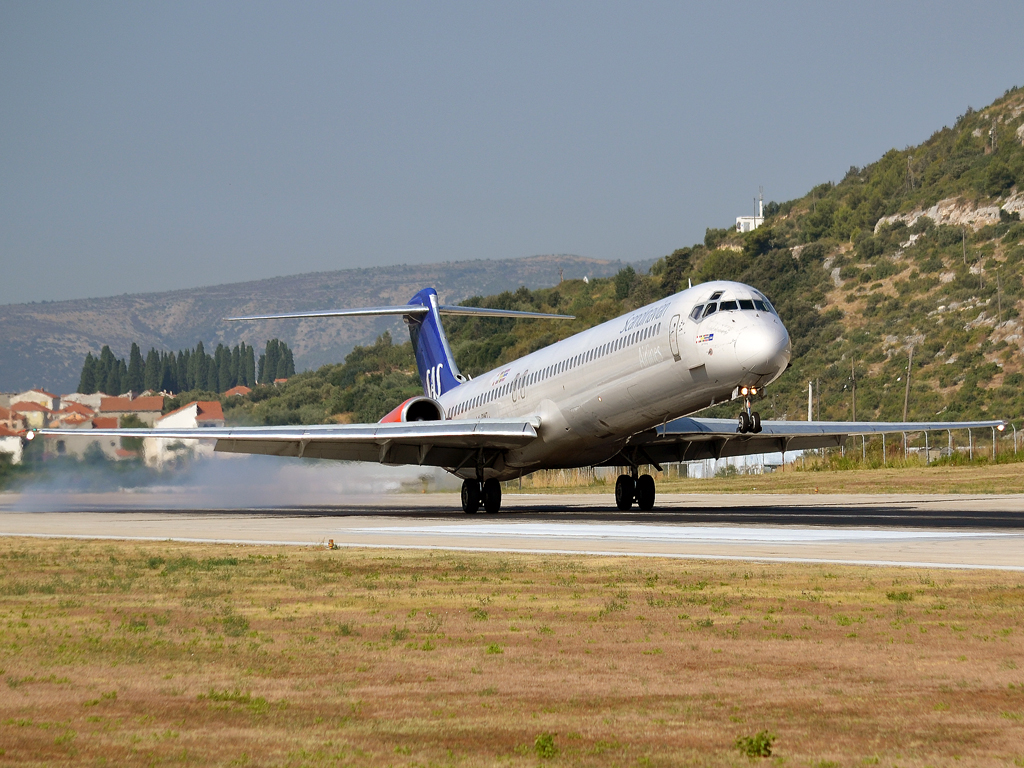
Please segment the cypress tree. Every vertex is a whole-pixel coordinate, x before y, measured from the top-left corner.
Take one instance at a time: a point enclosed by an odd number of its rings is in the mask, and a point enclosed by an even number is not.
[[[241,353],[240,345],[236,345],[232,350],[231,354],[230,369],[230,379],[228,388],[232,388],[240,383]]]
[[[219,373],[217,361],[210,355],[205,355],[206,360],[205,362],[206,376],[203,385],[203,389],[210,391],[216,391],[218,387],[218,375]]]
[[[111,366],[106,376],[104,384],[104,389],[107,394],[113,396],[118,396],[121,392],[121,383],[120,366],[115,361]]]
[[[256,384],[256,368],[254,348],[251,346],[245,346],[245,385],[253,388]]]
[[[266,364],[265,373],[263,378],[266,383],[273,383],[278,376],[278,370],[280,358],[280,342],[277,338],[267,341],[265,356],[266,354]]]
[[[231,354],[228,348],[219,345],[217,350],[219,357],[217,381],[218,385],[215,391],[224,392],[232,386],[230,382],[231,378],[231,374],[230,370],[231,364]]]
[[[137,394],[147,388],[144,377],[144,364],[140,349],[136,342],[132,342],[127,369],[127,379],[121,383],[125,389]]]
[[[147,355],[145,363],[143,380],[145,390],[160,391],[162,382],[160,356],[155,348],[151,348]]]
[[[83,394],[93,394],[96,390],[96,384],[95,373],[96,361],[89,351],[86,357],[83,366],[77,391]]]
[[[193,351],[192,358],[193,365],[190,375],[190,390],[201,389],[205,386],[207,375],[207,366],[205,349],[201,340]]]
[[[173,351],[168,353],[162,353],[161,358],[161,390],[174,393],[178,391],[174,381],[176,372],[176,365]]]
[[[179,351],[177,362],[177,384],[176,393],[189,390],[188,381],[188,375],[190,354],[188,350]]]
[[[265,375],[266,373],[266,353],[260,355],[258,365],[258,382],[262,384],[266,384],[267,383]]]
[[[106,390],[107,384],[107,380],[116,361],[108,345],[103,345],[99,358],[97,362],[95,373],[96,387],[103,389],[107,394],[111,394]]]
[[[282,378],[289,378],[295,374],[295,369],[293,355],[291,350],[286,344],[282,343],[282,359],[280,364],[279,362],[278,376]]]

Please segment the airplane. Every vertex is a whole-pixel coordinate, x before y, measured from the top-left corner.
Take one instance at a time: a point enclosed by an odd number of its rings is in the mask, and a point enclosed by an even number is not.
[[[615,482],[616,509],[651,511],[656,504],[655,478],[639,471],[645,464],[661,472],[663,463],[840,446],[851,435],[921,432],[1006,427],[1002,420],[958,422],[840,422],[763,420],[752,404],[789,366],[792,350],[790,335],[770,300],[753,286],[731,281],[713,281],[693,286],[472,378],[460,373],[441,323],[442,315],[527,318],[568,318],[572,316],[440,304],[434,288],[423,288],[405,305],[225,318],[240,321],[379,316],[401,316],[408,326],[424,393],[400,404],[377,423],[189,429],[94,429],[92,435],[216,440],[214,451],[441,467],[463,480],[461,498],[464,513],[500,511],[502,482],[544,469],[608,466],[629,467]],[[700,418],[691,415],[714,404],[740,401],[737,420]],[[73,434],[74,430],[38,429],[29,437]]]

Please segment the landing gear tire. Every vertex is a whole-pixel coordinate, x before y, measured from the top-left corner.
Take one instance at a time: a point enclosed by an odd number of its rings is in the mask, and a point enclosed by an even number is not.
[[[650,475],[640,475],[636,482],[635,494],[637,503],[640,510],[645,511],[651,511],[655,505],[656,489],[654,478]]]
[[[487,513],[495,513],[499,512],[501,504],[501,489],[500,484],[497,480],[492,478],[485,481],[483,485],[482,494],[482,501],[484,508]]]
[[[627,511],[631,509],[634,499],[636,488],[636,484],[632,477],[625,475],[620,475],[617,479],[615,487],[615,500],[618,511]]]
[[[739,414],[737,431],[742,434],[747,433],[751,431],[751,424],[752,420],[750,415],[745,410]]]
[[[477,512],[480,506],[481,500],[481,487],[479,481],[472,479],[465,479],[462,486],[461,497],[463,511],[467,514],[473,514]]]
[[[759,412],[753,412],[751,415],[751,432],[756,433],[762,432],[761,419]]]

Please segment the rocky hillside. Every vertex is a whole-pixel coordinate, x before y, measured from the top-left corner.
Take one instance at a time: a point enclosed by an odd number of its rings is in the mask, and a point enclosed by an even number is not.
[[[767,206],[765,226],[746,236],[710,232],[707,253],[692,260],[702,273],[729,276],[746,275],[757,260],[788,252],[796,269],[806,273],[801,296],[788,291],[779,297],[797,314],[786,321],[794,333],[797,353],[791,369],[771,390],[765,411],[774,416],[805,417],[808,380],[820,382],[820,418],[852,418],[855,378],[857,418],[899,419],[903,414],[908,366],[913,348],[908,416],[919,419],[993,416],[1019,419],[1024,411],[1024,331],[1024,223],[1024,89],[1015,88],[983,110],[969,110],[920,145],[888,152],[877,162],[863,168],[852,167],[841,182],[821,184],[801,199]],[[815,318],[816,333],[804,333],[801,324]]]
[[[162,293],[138,294],[95,299],[0,306],[0,391],[13,391],[41,385],[55,392],[74,391],[86,352],[96,354],[107,343],[117,356],[125,356],[134,340],[144,349],[176,350],[194,346],[199,340],[210,346],[246,343],[261,349],[268,338],[278,337],[294,349],[296,366],[299,370],[342,360],[354,345],[370,343],[386,328],[401,331],[400,325],[381,320],[318,320],[263,323],[224,323],[221,318],[234,314],[251,314],[403,303],[423,286],[434,286],[445,301],[455,302],[475,294],[491,294],[522,285],[533,287],[556,285],[562,269],[565,279],[614,275],[624,264],[565,255],[503,260],[392,266],[308,274]]]

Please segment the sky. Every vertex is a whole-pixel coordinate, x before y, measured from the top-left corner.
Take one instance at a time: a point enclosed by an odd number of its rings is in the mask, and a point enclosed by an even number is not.
[[[0,304],[160,291],[299,273],[358,267],[561,253],[622,260],[655,259],[751,212],[760,186],[767,200],[789,200],[892,149],[917,144],[970,107],[982,107],[1024,80],[1024,2],[900,2],[507,2],[302,2],[46,3],[3,0],[0,9]]]

